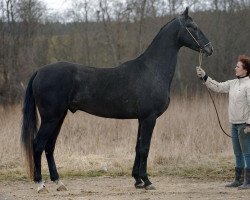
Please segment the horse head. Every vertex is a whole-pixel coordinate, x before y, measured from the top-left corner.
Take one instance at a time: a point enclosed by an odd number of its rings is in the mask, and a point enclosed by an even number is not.
[[[212,54],[213,50],[211,43],[203,33],[197,25],[188,14],[188,6],[186,9],[178,18],[180,25],[180,29],[178,35],[178,40],[181,45],[181,46],[185,46],[199,52],[205,53],[206,56],[210,56]]]

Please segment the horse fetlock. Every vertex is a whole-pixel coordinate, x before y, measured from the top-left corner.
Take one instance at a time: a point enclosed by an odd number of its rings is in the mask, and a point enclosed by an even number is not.
[[[136,182],[134,186],[135,186],[136,189],[140,189],[144,188],[144,184],[141,180],[140,182]]]
[[[49,193],[49,192],[46,187],[44,183],[44,181],[43,181],[36,183],[37,185],[37,192],[41,194]]]
[[[152,185],[152,184],[148,178],[147,174],[146,176],[142,176],[141,178],[144,183],[144,187],[146,187],[150,185]]]
[[[133,169],[132,173],[132,177],[136,178],[134,179],[136,180],[140,179],[139,172],[139,170],[137,169]]]

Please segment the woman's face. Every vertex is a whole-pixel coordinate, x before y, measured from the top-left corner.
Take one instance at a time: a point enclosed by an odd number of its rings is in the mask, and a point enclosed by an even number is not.
[[[236,76],[241,77],[248,75],[247,74],[247,70],[243,68],[243,63],[240,61],[238,61],[236,67],[235,68],[235,72]]]

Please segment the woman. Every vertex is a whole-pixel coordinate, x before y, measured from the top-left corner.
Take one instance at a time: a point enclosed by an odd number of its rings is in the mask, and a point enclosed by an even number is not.
[[[229,121],[232,125],[231,127],[232,141],[235,158],[235,178],[233,182],[225,186],[228,187],[238,187],[238,189],[250,189],[250,80],[249,76],[250,72],[250,58],[244,55],[240,55],[237,64],[235,68],[236,79],[225,81],[227,82],[218,82],[214,80],[207,76],[204,70],[200,67],[196,68],[198,77],[204,80],[207,87],[216,92],[229,93],[229,105],[228,109],[229,117]],[[243,171],[244,173],[244,182],[243,179]]]

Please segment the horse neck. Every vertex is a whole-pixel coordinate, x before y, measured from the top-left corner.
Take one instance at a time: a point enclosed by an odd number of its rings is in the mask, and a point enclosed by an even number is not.
[[[180,26],[178,22],[175,18],[175,20],[173,20],[163,27],[157,35],[153,40],[153,41],[150,45],[140,57],[143,61],[146,66],[149,66],[153,70],[157,70],[160,72],[158,73],[166,74],[170,74],[173,76],[175,70],[177,59],[177,55],[179,50],[181,46],[178,43],[178,31]]]

